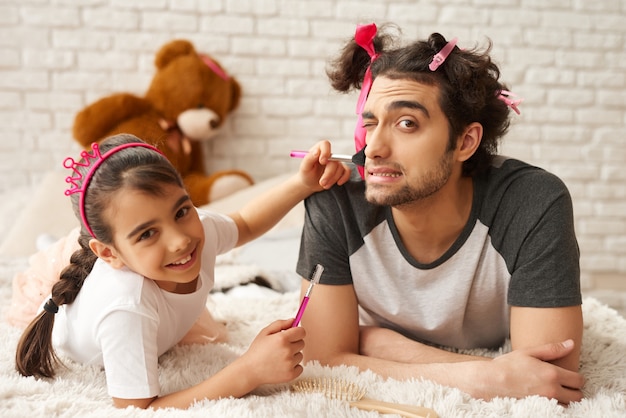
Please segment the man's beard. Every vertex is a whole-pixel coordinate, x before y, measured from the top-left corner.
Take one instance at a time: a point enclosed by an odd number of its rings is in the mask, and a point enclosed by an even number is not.
[[[372,185],[366,183],[365,197],[369,203],[384,206],[400,206],[420,201],[432,195],[441,189],[448,181],[453,170],[452,151],[447,151],[440,159],[436,167],[423,175],[419,185],[416,187],[406,184],[399,190],[392,194],[385,192],[387,186],[378,184]]]

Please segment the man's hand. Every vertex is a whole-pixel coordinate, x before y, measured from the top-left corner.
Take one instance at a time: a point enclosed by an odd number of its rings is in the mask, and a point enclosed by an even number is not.
[[[574,348],[574,343],[571,339],[558,343],[551,343],[529,348],[520,349],[501,356],[487,363],[481,362],[477,369],[480,374],[474,381],[473,390],[468,391],[472,396],[487,400],[500,396],[519,398],[533,395],[537,395],[557,400],[562,404],[579,401],[583,398],[582,389],[584,382],[583,376],[579,373],[556,366],[548,362],[567,356]]]
[[[575,348],[572,339],[559,343],[552,343],[516,350],[492,360],[488,358],[455,353],[424,345],[406,338],[392,330],[375,327],[361,327],[360,338],[360,354],[369,357],[414,365],[415,374],[437,381],[445,385],[457,387],[474,397],[487,400],[497,397],[510,397],[521,398],[533,395],[537,395],[555,399],[564,404],[581,400],[584,380],[580,374],[549,363],[567,356]],[[435,366],[442,366],[447,372],[441,374]]]

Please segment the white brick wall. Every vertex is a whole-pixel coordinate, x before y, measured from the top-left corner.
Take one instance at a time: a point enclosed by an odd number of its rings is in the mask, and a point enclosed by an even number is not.
[[[330,138],[339,152],[351,151],[355,97],[333,94],[324,75],[325,64],[354,32],[355,23],[393,21],[401,26],[406,38],[425,37],[436,30],[448,37],[458,36],[461,48],[484,44],[487,36],[494,41],[493,55],[502,68],[502,78],[525,100],[501,152],[547,168],[563,178],[573,194],[581,250],[584,286],[590,289],[597,286],[626,288],[626,0],[431,0],[425,1],[243,0],[1,0],[0,11],[0,192],[16,186],[35,185],[45,171],[60,169],[62,158],[78,150],[69,133],[77,110],[105,95],[123,90],[142,95],[153,74],[153,57],[159,46],[174,38],[189,38],[199,50],[212,54],[243,84],[243,101],[217,140],[207,147],[208,169],[242,168],[260,180],[298,167],[287,155],[291,148],[305,148],[321,138]]]

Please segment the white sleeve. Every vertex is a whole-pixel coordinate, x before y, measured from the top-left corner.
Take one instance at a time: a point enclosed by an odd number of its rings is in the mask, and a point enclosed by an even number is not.
[[[238,239],[238,229],[233,219],[226,215],[201,209],[197,209],[200,218],[205,231],[205,245],[210,248],[209,252],[213,252],[213,256],[224,253],[234,248]]]
[[[157,339],[158,319],[148,312],[142,312],[136,307],[132,307],[128,310],[121,309],[113,311],[100,321],[96,328],[96,341],[100,342],[109,396],[125,399],[138,399],[151,398],[159,395],[160,391],[158,376],[158,356]]]

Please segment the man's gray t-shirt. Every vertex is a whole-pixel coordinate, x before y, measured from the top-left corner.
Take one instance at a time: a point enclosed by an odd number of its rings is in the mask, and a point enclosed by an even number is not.
[[[467,224],[455,242],[440,258],[429,264],[421,264],[407,252],[396,230],[390,208],[369,204],[364,197],[364,181],[354,181],[311,196],[305,203],[306,212],[297,270],[302,277],[310,277],[314,266],[319,263],[325,267],[320,284],[336,285],[353,284],[358,299],[362,324],[377,325],[395,330],[412,339],[432,344],[459,348],[494,347],[500,345],[509,335],[509,306],[538,307],[559,307],[581,305],[579,251],[574,231],[571,196],[562,181],[550,173],[517,160],[497,157],[488,172],[474,179],[474,192],[472,208]]]

